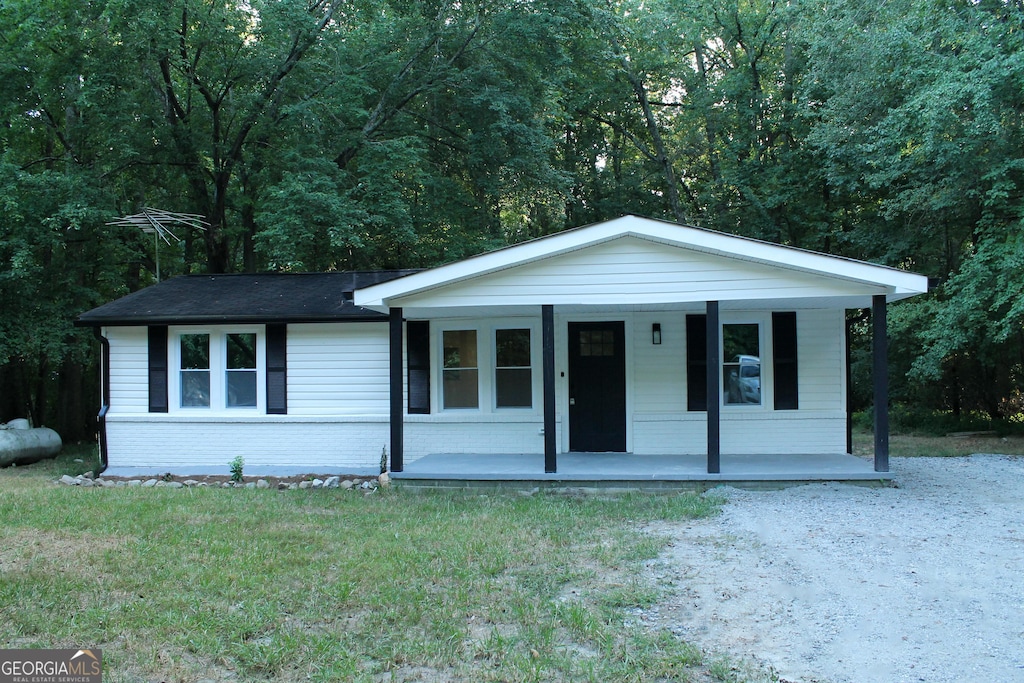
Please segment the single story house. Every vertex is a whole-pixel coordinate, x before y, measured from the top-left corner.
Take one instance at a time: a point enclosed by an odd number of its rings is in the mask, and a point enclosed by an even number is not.
[[[451,455],[463,463],[532,456],[537,478],[560,476],[559,460],[585,453],[644,468],[644,457],[698,457],[707,476],[722,474],[722,457],[824,456],[849,453],[848,428],[846,310],[871,307],[875,324],[876,453],[873,470],[888,472],[885,305],[927,291],[927,278],[902,270],[662,221],[627,215],[425,270],[303,274],[192,275],[171,279],[84,313],[75,323],[94,327],[103,349],[101,453],[112,472],[226,473],[229,461],[241,454],[248,473],[378,472],[383,451],[394,474],[414,470],[421,460]]]

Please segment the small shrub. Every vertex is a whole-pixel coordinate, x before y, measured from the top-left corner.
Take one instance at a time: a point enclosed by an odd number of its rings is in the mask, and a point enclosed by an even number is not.
[[[242,456],[236,456],[229,464],[231,480],[232,481],[239,484],[243,479],[244,460]]]

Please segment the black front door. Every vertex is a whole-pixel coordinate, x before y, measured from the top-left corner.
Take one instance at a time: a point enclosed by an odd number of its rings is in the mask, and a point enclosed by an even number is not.
[[[626,414],[624,322],[619,322],[568,323],[569,341],[569,425],[570,450],[580,452],[626,452]]]

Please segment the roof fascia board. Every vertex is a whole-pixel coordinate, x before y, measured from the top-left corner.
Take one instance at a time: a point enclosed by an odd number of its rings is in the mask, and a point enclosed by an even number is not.
[[[895,268],[807,250],[693,228],[699,235],[703,233],[714,238],[700,243],[682,241],[675,239],[662,239],[645,235],[631,235],[638,238],[730,259],[747,261],[763,265],[872,286],[881,286],[895,294],[914,295],[927,291],[927,277]],[[769,257],[775,255],[786,256],[787,260]]]
[[[366,315],[340,317],[318,316],[303,317],[299,316],[274,317],[268,316],[260,317],[228,318],[217,316],[184,317],[180,316],[153,316],[128,319],[120,317],[114,318],[76,319],[73,324],[77,327],[123,327],[157,325],[243,325],[266,324],[338,323],[387,322],[387,316],[370,310]]]

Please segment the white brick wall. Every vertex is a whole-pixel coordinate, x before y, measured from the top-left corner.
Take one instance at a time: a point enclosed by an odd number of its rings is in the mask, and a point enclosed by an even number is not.
[[[438,453],[508,454],[516,453],[542,454],[544,448],[543,417],[528,416],[520,418],[491,415],[465,418],[451,418],[447,416],[408,416],[405,423],[405,460],[410,463],[427,454]],[[556,417],[556,444],[561,432],[560,419]]]
[[[316,472],[340,469],[354,473],[378,470],[382,448],[389,445],[389,427],[386,419],[352,421],[297,419],[286,416],[263,416],[257,419],[179,418],[160,416],[156,418],[138,416],[108,418],[109,467],[147,467],[184,474],[219,468],[227,475],[229,462],[236,456],[243,456],[247,468],[272,467],[298,472]]]
[[[831,411],[794,411],[753,415],[722,415],[720,426],[721,452],[725,454],[811,454],[842,453],[846,451],[846,424],[845,413]],[[707,442],[706,414],[702,412],[683,415],[637,415],[633,421],[634,452],[642,454],[706,454]]]

